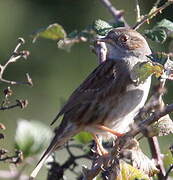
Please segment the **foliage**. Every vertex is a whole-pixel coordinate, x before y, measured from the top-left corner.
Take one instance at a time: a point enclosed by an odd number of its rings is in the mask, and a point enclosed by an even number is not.
[[[164,43],[168,37],[169,37],[173,30],[173,22],[169,21],[171,20],[164,19],[158,23],[157,24],[157,25],[153,27],[154,28],[150,30],[146,30],[145,33],[146,36],[153,41],[160,43]]]
[[[15,145],[17,149],[22,151],[24,155],[24,157],[28,157],[31,156],[36,155],[42,151],[46,147],[44,146],[48,145],[51,138],[52,134],[51,130],[47,126],[42,123],[38,121],[29,121],[21,119],[20,119],[17,126],[15,138]]]
[[[156,167],[147,156],[146,157],[140,149],[139,153],[135,152],[135,155],[140,154],[140,157],[135,159],[129,152],[132,152],[134,147],[128,147],[127,149],[129,154],[126,154],[126,162],[123,160],[119,160],[122,158],[120,153],[121,149],[116,150],[117,155],[115,159],[112,160],[114,153],[110,147],[105,145],[107,149],[111,151],[110,156],[103,157],[96,153],[97,151],[97,147],[92,149],[93,155],[92,153],[93,159],[90,158],[90,152],[80,156],[75,156],[71,151],[67,144],[66,149],[70,156],[64,164],[60,164],[56,162],[56,158],[53,158],[53,162],[51,162],[51,168],[49,169],[49,173],[55,174],[54,178],[61,173],[63,178],[65,170],[70,169],[74,174],[80,175],[74,170],[78,163],[75,161],[82,158],[91,159],[93,164],[91,170],[84,168],[83,172],[89,173],[93,171],[96,172],[94,168],[102,161],[102,165],[100,167],[100,173],[105,171],[109,173],[113,171],[107,168],[108,165],[115,162],[117,157],[120,163],[120,167],[119,171],[115,177],[119,180],[149,180],[151,176],[158,172]],[[34,42],[39,38],[43,38],[57,41],[58,48],[68,51],[70,51],[72,46],[81,42],[91,42],[96,41],[98,37],[106,36],[108,32],[114,28],[127,26],[127,24],[123,17],[123,12],[115,9],[114,14],[115,18],[114,21],[106,21],[99,19],[96,20],[92,23],[82,30],[75,30],[70,33],[67,33],[63,26],[57,23],[51,24],[44,28],[37,30],[32,36]],[[15,138],[15,148],[23,153],[24,157],[24,160],[39,154],[50,141],[53,132],[45,125],[37,121],[29,121],[22,119],[18,123]],[[148,56],[148,62],[136,64],[131,73],[131,79],[137,84],[141,84],[150,76],[155,75],[156,78],[163,80],[173,80],[173,63],[171,54],[167,54],[162,52],[156,52]],[[167,19],[164,19],[159,22],[151,29],[145,30],[144,34],[150,39],[158,43],[164,43],[168,38],[172,38],[173,22]],[[172,121],[168,114],[167,114],[151,125],[152,132],[152,136],[164,136],[172,133],[173,131]],[[87,152],[82,147],[92,141],[92,135],[86,132],[82,132],[73,137],[76,144],[74,147],[85,153]],[[22,100],[16,100],[17,104],[10,106],[5,106],[9,104],[8,97],[12,95],[13,91],[9,87],[4,90],[5,96],[5,103],[2,103],[1,110],[10,109],[18,106],[22,108],[29,103],[28,101]],[[141,24],[152,18],[159,12],[164,9],[161,8],[159,1],[158,0],[147,15],[138,17],[139,20],[134,27],[140,27]],[[18,52],[18,45],[7,63],[16,62],[17,59],[21,57],[25,58],[29,55],[27,50]],[[141,158],[143,160],[138,163],[144,165],[144,157],[148,159],[146,167],[152,164],[155,172],[143,172],[141,167],[138,167],[132,164]],[[14,81],[9,81],[2,78],[2,69],[7,67],[1,65],[1,81],[10,84],[27,84],[32,85],[32,81],[29,75],[26,73],[27,81],[23,83],[19,83]],[[161,111],[160,108],[151,107],[148,111],[150,118],[156,111]],[[158,99],[162,98],[164,92],[157,92],[156,94]],[[165,9],[168,4],[173,2],[169,0],[165,3]],[[109,7],[108,8],[111,13],[113,6]],[[3,125],[0,123],[0,129],[3,129]],[[0,158],[3,152],[0,148]],[[0,138],[4,138],[3,134],[0,134]],[[101,174],[98,173],[100,179],[102,179]],[[145,129],[140,131],[144,134]],[[103,174],[103,178],[108,177]],[[3,161],[8,158],[4,157]],[[137,15],[141,15],[139,11]],[[23,43],[21,39],[20,45]]]

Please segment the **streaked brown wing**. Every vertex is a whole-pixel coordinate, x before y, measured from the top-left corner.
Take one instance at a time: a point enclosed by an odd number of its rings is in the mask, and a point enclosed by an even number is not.
[[[72,94],[69,98],[67,102],[63,107],[54,120],[51,124],[51,125],[62,115],[70,111],[75,108],[76,109],[78,109],[82,104],[85,110],[85,106],[89,106],[90,102],[91,102],[106,95],[108,92],[109,94],[111,88],[116,86],[118,79],[124,77],[123,79],[127,79],[128,73],[127,67],[123,61],[123,63],[119,61],[112,60],[108,60],[98,66],[86,79]],[[124,71],[123,73],[121,70],[121,66],[125,66]],[[124,75],[126,76],[122,76],[122,72]],[[121,79],[122,83],[124,82]]]

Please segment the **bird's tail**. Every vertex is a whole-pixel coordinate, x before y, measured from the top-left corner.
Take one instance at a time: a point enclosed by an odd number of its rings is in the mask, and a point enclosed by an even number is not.
[[[37,164],[35,168],[32,172],[30,176],[30,180],[34,179],[37,175],[39,171],[48,157],[49,157],[51,153],[63,146],[69,139],[80,131],[76,126],[75,124],[71,123],[62,122],[60,126],[55,131],[55,135],[46,151],[45,151],[41,157],[41,158]]]

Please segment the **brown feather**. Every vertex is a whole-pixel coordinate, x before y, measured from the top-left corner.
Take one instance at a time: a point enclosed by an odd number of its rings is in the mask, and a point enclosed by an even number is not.
[[[64,119],[68,119],[72,121],[75,121],[80,124],[80,120],[79,119],[84,122],[88,123],[88,120],[84,119],[83,121],[82,114],[89,117],[87,119],[92,115],[93,117],[90,118],[96,117],[97,110],[97,104],[100,103],[104,103],[106,100],[108,96],[111,97],[110,95],[116,96],[117,99],[120,95],[125,89],[128,84],[131,83],[130,78],[129,72],[127,64],[123,61],[115,60],[108,60],[98,66],[87,78],[72,94],[67,102],[64,106],[51,124],[52,125],[60,116],[64,114]],[[118,85],[121,88],[117,88],[117,83]],[[126,86],[123,85],[126,84]]]

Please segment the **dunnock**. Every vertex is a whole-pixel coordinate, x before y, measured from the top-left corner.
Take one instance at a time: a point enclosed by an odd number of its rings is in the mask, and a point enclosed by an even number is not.
[[[101,153],[105,153],[97,138],[97,135],[106,136],[111,133],[116,136],[120,136],[129,130],[129,125],[133,123],[133,119],[145,102],[147,98],[150,86],[150,76],[143,84],[136,85],[131,79],[130,73],[136,63],[148,61],[146,56],[152,53],[144,37],[134,30],[123,28],[117,28],[110,31],[106,37],[99,40],[105,42],[108,50],[107,59],[96,68],[86,79],[72,94],[53,122],[61,116],[63,115],[63,119],[59,127],[55,131],[55,135],[48,148],[43,155],[31,175],[32,179],[35,177],[45,161],[51,153],[58,149],[73,136],[81,131],[87,131],[92,134],[97,143]]]

